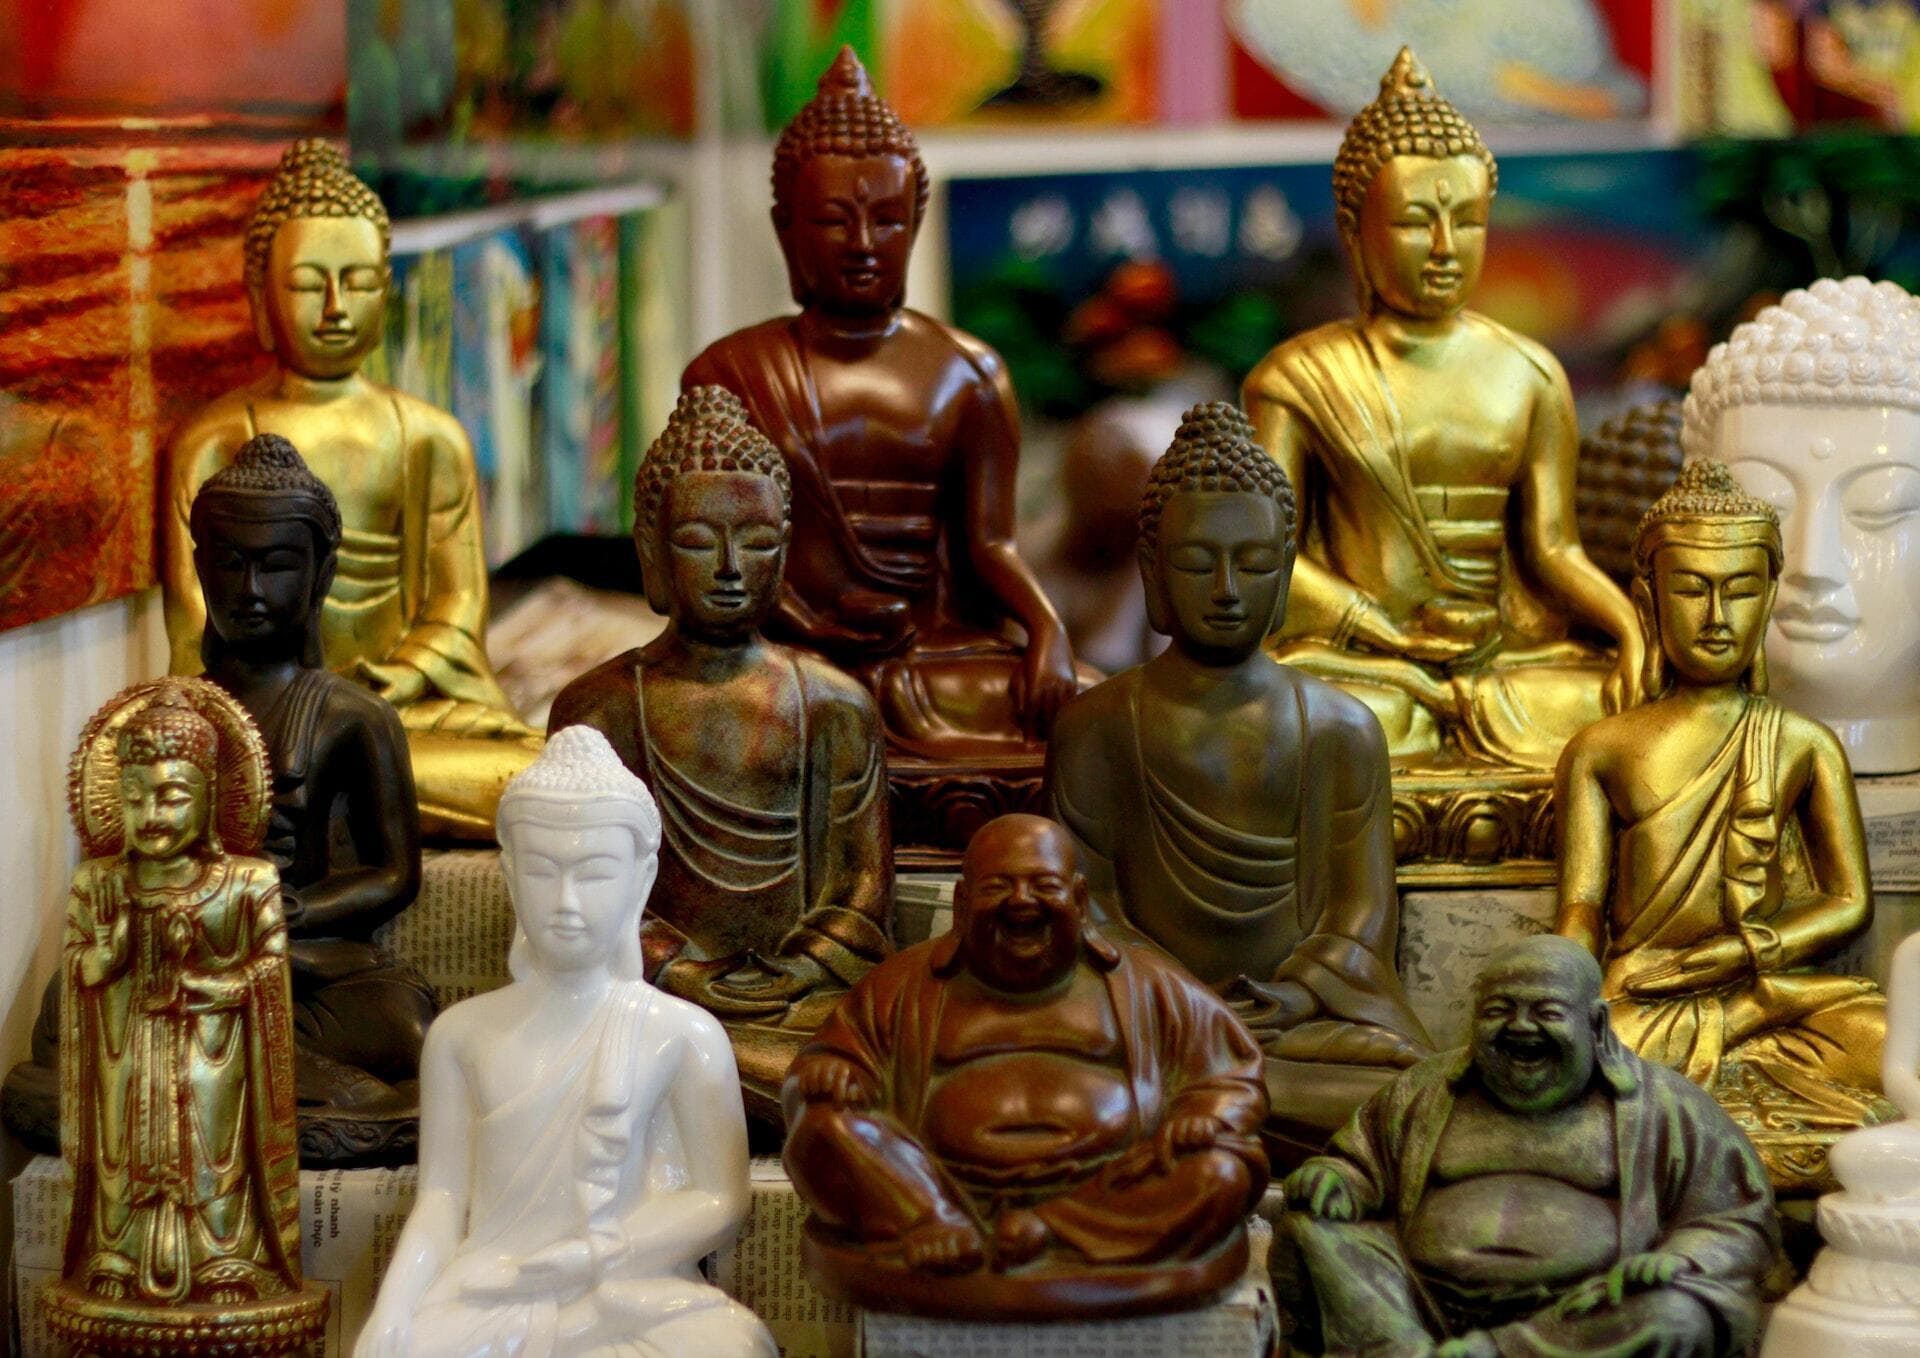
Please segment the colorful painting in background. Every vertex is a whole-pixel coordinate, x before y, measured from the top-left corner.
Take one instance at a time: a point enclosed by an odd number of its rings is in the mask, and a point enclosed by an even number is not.
[[[1071,417],[1116,392],[1143,392],[1198,363],[1233,385],[1280,338],[1351,312],[1355,299],[1339,253],[1326,165],[954,181],[949,200],[951,292],[955,322],[1001,349],[1026,404],[1046,416]],[[1577,387],[1601,395],[1673,316],[1730,314],[1751,286],[1731,244],[1694,205],[1692,153],[1660,151],[1502,157],[1486,269],[1472,305],[1548,345],[1561,357]]]
[[[1655,0],[1455,0],[1223,0],[1228,18],[1232,112],[1245,119],[1345,119],[1373,98],[1400,45],[1410,44],[1435,76],[1441,91],[1469,118],[1488,122],[1595,121],[1644,118],[1651,107]]]
[[[242,242],[246,217],[288,138],[339,132],[345,85],[344,18],[333,0],[200,0],[192,6],[157,5],[148,0],[38,0],[0,8],[0,629],[15,627],[140,590],[153,582],[156,462],[173,427],[186,413],[265,369],[242,286]]]
[[[350,52],[349,131],[356,155],[378,155],[406,145],[461,146],[508,138],[573,143],[692,135],[695,99],[693,46],[688,0],[346,0]]]
[[[626,531],[630,482],[652,425],[641,381],[640,346],[676,343],[643,320],[653,310],[642,220],[650,210],[569,212],[568,199],[530,200],[514,211],[471,214],[403,225],[396,233],[385,342],[369,362],[368,373],[454,412],[472,439],[479,476],[489,566],[499,566],[551,533],[618,535]],[[415,249],[408,241],[423,235],[434,243]]]
[[[776,3],[766,15],[762,80],[764,125],[777,131],[815,91],[816,83],[842,44],[854,45],[871,71],[878,87],[910,126],[1146,123],[1156,118],[1161,0],[811,0],[807,3]]]
[[[1783,135],[1833,123],[1858,123],[1889,131],[1920,131],[1920,0],[1679,0],[1679,117],[1684,132],[1742,135]]]

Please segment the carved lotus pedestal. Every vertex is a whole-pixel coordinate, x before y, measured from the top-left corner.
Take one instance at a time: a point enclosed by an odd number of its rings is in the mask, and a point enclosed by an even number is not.
[[[1554,882],[1555,822],[1552,803],[1552,773],[1466,763],[1430,768],[1394,768],[1391,778],[1397,878],[1403,887],[1498,887],[1549,885]]]
[[[953,870],[976,829],[1000,815],[1019,812],[1046,815],[1043,755],[1026,755],[958,763],[933,762],[890,752],[888,770],[896,869],[902,870]]]
[[[100,1298],[63,1282],[46,1288],[41,1303],[54,1336],[69,1347],[72,1358],[269,1358],[273,1355],[304,1353],[326,1333],[329,1292],[309,1280],[299,1291],[280,1297],[245,1304],[156,1307]]]
[[[1906,1358],[1920,1351],[1920,1208],[1912,1201],[1881,1201],[1843,1192],[1820,1200],[1818,1212],[1820,1230],[1828,1245],[1815,1259],[1809,1278],[1773,1312],[1762,1350],[1762,1358]]]

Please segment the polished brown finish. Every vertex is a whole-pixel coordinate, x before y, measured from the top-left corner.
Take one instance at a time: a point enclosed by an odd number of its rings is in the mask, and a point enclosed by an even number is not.
[[[871,87],[852,49],[843,49],[812,101],[787,126],[776,151],[774,220],[800,314],[768,320],[718,340],[687,367],[682,387],[714,384],[733,391],[786,460],[793,481],[793,529],[784,590],[769,633],[829,656],[872,689],[892,754],[941,766],[984,768],[1007,758],[1036,762],[1053,716],[1080,683],[1064,627],[1014,544],[1014,496],[1019,447],[1018,411],[1003,362],[981,342],[903,304],[908,256],[924,214],[928,183],[911,135]]]
[[[1778,1229],[1767,1178],[1751,1146],[1707,1094],[1674,1073],[1640,1060],[1613,1036],[1595,960],[1568,940],[1547,936],[1515,943],[1492,957],[1477,979],[1471,1045],[1404,1073],[1361,1108],[1329,1149],[1288,1177],[1276,1276],[1306,1285],[1287,1305],[1312,1333],[1292,1340],[1316,1353],[1432,1353],[1438,1358],[1584,1354],[1726,1358],[1746,1352],[1761,1323],[1760,1286],[1778,1254]]]
[[[1567,745],[1555,789],[1562,822],[1557,930],[1600,958],[1615,1028],[1628,1046],[1706,1086],[1757,1144],[1780,1192],[1832,1189],[1825,1149],[1841,1134],[1894,1113],[1879,1097],[1886,999],[1869,979],[1814,970],[1870,926],[1872,894],[1864,830],[1846,751],[1832,730],[1768,697],[1763,640],[1778,584],[1783,548],[1775,509],[1741,490],[1724,464],[1693,462],[1642,519],[1636,539],[1633,594],[1648,645],[1647,705],[1595,724]]]
[[[61,979],[61,1120],[72,1198],[60,1281],[44,1295],[51,1329],[83,1355],[190,1355],[232,1352],[232,1336],[256,1338],[251,1353],[289,1353],[320,1336],[328,1295],[301,1278],[292,1021],[285,927],[275,866],[258,855],[269,826],[269,776],[263,743],[243,708],[222,690],[203,680],[169,678],[137,685],[108,702],[87,725],[71,764],[71,803],[85,858],[75,873],[66,911]]]
[[[1216,401],[1187,410],[1170,447],[1153,468],[1140,504],[1138,561],[1153,626],[1173,639],[1166,652],[1076,697],[1061,714],[1049,751],[1049,783],[1055,814],[1072,831],[1107,930],[1155,944],[1233,1002],[1264,1046],[1272,1114],[1269,1150],[1282,1159],[1318,1148],[1376,1088],[1431,1050],[1393,969],[1399,930],[1387,751],[1379,723],[1365,705],[1329,684],[1266,657],[1261,644],[1285,609],[1294,553],[1292,489],[1234,405]]]
[[[1094,926],[1069,835],[1048,820],[1017,814],[987,824],[970,844],[956,889],[953,930],[885,961],[856,985],[793,1065],[784,1090],[790,1132],[783,1160],[811,1213],[802,1251],[811,1277],[824,1291],[874,1309],[973,1319],[1078,1319],[1200,1306],[1240,1276],[1248,1257],[1244,1221],[1264,1190],[1268,1169],[1257,1135],[1267,1113],[1258,1046],[1228,1007],[1157,950],[1107,940]]]
[[[813,654],[767,642],[758,629],[777,604],[790,529],[789,482],[783,461],[727,390],[706,386],[685,393],[636,477],[636,540],[650,601],[672,621],[648,647],[627,652],[570,682],[553,704],[549,731],[580,724],[596,727],[660,803],[664,822],[659,881],[641,929],[647,977],[656,984],[715,1013],[729,1029],[750,1114],[777,1124],[787,1066],[849,986],[891,950],[892,866],[881,738],[872,700],[860,685]]]

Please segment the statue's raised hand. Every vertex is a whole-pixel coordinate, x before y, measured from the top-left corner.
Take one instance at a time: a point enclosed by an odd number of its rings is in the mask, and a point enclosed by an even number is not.
[[[1675,954],[1628,981],[1626,987],[1633,996],[1658,997],[1689,993],[1722,985],[1749,975],[1752,965],[1745,943],[1737,935],[1724,935]]]
[[[1287,1202],[1293,1209],[1327,1221],[1350,1222],[1359,1219],[1359,1209],[1346,1178],[1330,1164],[1310,1160],[1284,1180],[1283,1189]]]

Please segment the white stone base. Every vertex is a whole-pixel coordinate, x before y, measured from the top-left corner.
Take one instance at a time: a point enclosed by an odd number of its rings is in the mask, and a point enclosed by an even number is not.
[[[1760,1349],[1760,1358],[1911,1358],[1920,1353],[1920,1307],[1902,1306],[1879,1307],[1821,1296],[1803,1284],[1774,1309]]]
[[[1457,888],[1403,891],[1398,970],[1411,1006],[1440,1050],[1466,1043],[1472,1006],[1472,982],[1487,959],[1501,947],[1525,937],[1551,931],[1556,911],[1556,892],[1551,888],[1514,888],[1492,889]]]

